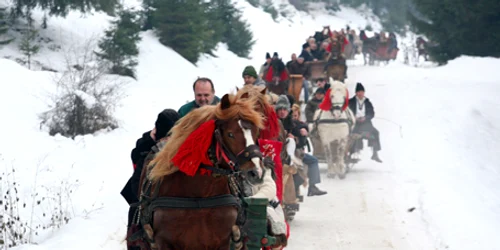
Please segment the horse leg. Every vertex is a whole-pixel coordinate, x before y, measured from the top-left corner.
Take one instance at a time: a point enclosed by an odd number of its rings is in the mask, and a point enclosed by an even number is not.
[[[326,161],[328,166],[327,173],[327,177],[332,179],[335,178],[335,168],[332,155],[333,153],[331,148],[330,145],[326,144],[328,145],[324,145],[324,149]]]
[[[338,161],[337,163],[342,174],[338,176],[342,178],[341,179],[345,178],[346,173],[347,175],[348,169],[345,163],[346,142],[346,139],[342,139],[340,142],[340,144],[338,150]]]
[[[334,170],[341,180],[342,179],[343,179],[345,175],[346,174],[342,172],[340,168],[339,159],[339,150],[340,146],[339,144],[339,140],[334,140],[336,141],[331,142],[330,147],[331,145],[332,158],[332,162],[334,166]]]

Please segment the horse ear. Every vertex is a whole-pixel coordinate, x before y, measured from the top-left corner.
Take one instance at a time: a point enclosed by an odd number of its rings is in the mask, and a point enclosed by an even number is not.
[[[265,87],[260,93],[264,95],[265,95],[267,91],[267,87]]]
[[[249,98],[249,93],[247,92],[243,94],[242,94],[240,98],[242,99],[246,99]]]
[[[236,90],[238,93],[239,89],[236,85]]]
[[[224,110],[230,107],[231,105],[229,98],[229,95],[227,94],[225,94],[222,98],[220,102],[221,104],[221,109]]]

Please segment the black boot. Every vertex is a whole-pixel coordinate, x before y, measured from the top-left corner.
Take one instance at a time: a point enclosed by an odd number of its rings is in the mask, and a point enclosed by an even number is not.
[[[309,188],[308,192],[308,196],[319,196],[327,194],[327,192],[325,191],[323,191],[319,189],[314,185],[310,185]]]
[[[371,159],[377,162],[382,163],[382,161],[379,157],[378,155],[378,151],[373,151],[373,155],[372,155]]]

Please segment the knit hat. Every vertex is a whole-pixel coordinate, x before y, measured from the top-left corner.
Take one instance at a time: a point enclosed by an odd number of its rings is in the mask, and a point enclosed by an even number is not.
[[[271,57],[268,51],[266,54],[266,59],[270,59]]]
[[[159,114],[157,119],[155,123],[156,132],[155,136],[156,140],[159,140],[167,136],[168,133],[180,118],[179,114],[174,110],[172,109],[165,109]]]
[[[252,66],[246,66],[242,74],[243,78],[246,75],[251,76],[255,78],[259,78],[258,77],[257,73],[254,67]]]
[[[288,110],[289,111],[291,107],[290,104],[290,103],[286,95],[280,95],[277,102],[276,102],[275,106],[275,110],[284,109]]]
[[[364,87],[359,81],[356,85],[355,90],[355,92],[361,91],[365,91]]]

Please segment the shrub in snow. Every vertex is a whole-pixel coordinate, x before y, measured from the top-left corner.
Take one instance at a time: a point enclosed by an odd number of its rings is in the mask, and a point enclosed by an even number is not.
[[[73,193],[80,185],[78,180],[55,182],[55,186],[37,186],[38,172],[38,166],[35,175],[35,182],[31,191],[27,194],[21,191],[27,188],[21,186],[19,180],[16,179],[16,172],[13,165],[10,170],[5,172],[0,172],[0,249],[13,247],[24,244],[35,243],[35,238],[55,230],[68,223],[70,219],[74,217],[71,201],[71,197]]]
[[[56,94],[50,98],[52,102],[49,110],[39,115],[43,125],[47,127],[50,135],[60,134],[64,136],[73,138],[79,135],[90,134],[103,129],[114,129],[118,127],[117,122],[112,114],[116,104],[121,96],[121,89],[122,83],[111,76],[106,75],[107,68],[97,61],[89,43],[86,44],[81,53],[66,54],[66,70],[57,76],[55,80],[57,87]]]

